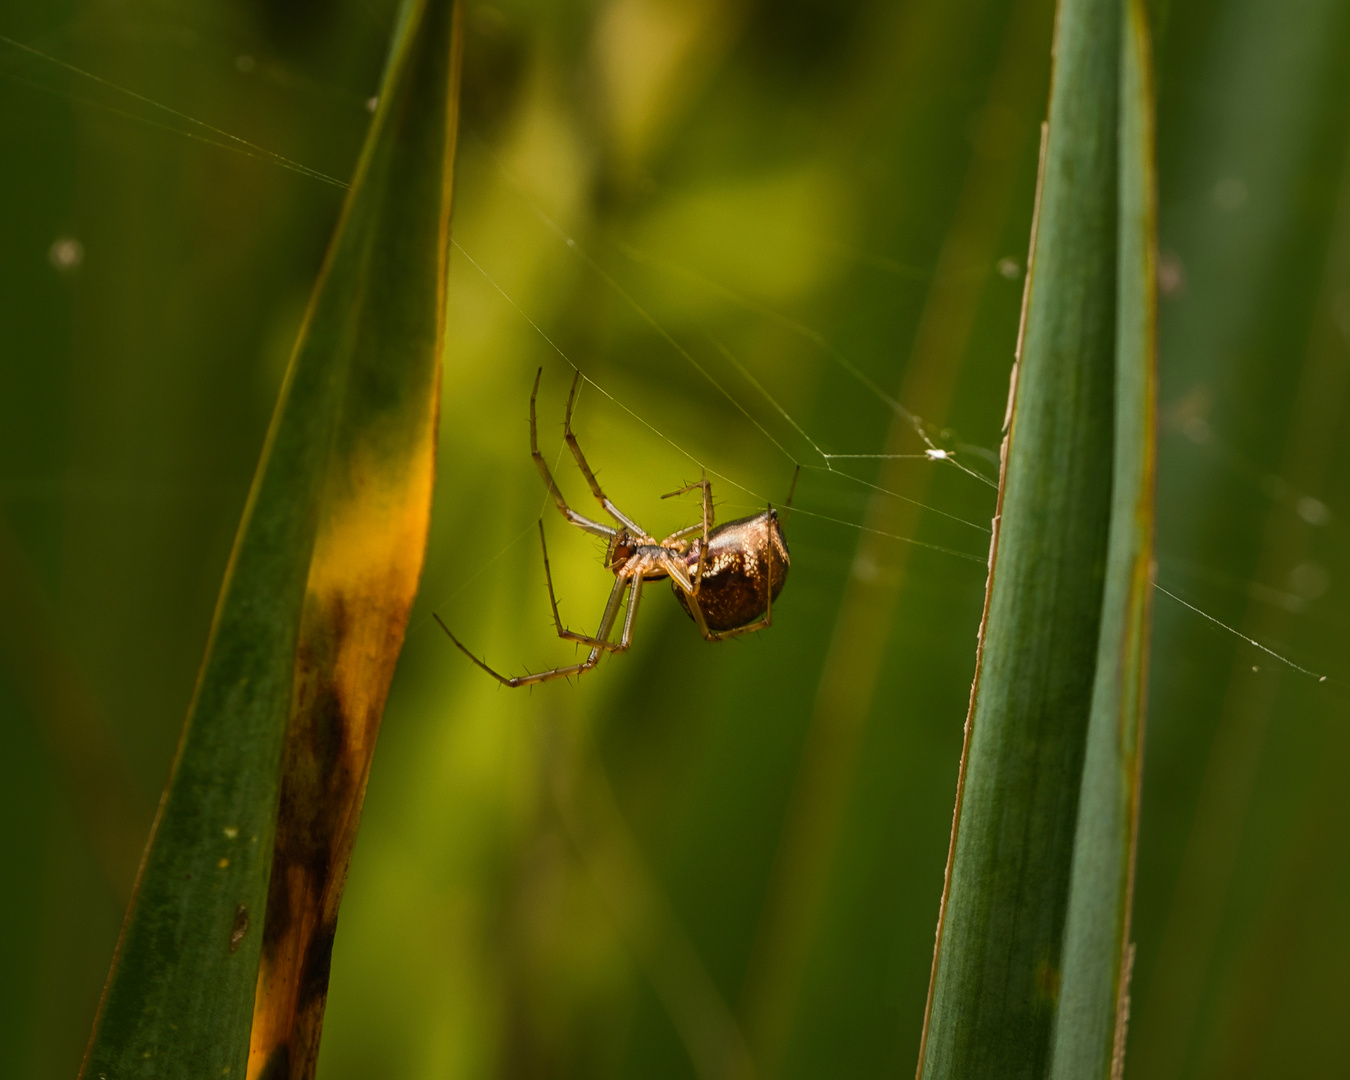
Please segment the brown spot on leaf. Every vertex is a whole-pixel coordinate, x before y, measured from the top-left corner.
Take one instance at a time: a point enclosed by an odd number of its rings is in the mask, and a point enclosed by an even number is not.
[[[331,958],[335,935],[335,924],[325,924],[317,927],[307,947],[300,983],[299,1006],[302,1010],[317,1002],[321,1003],[326,997],[331,968]]]
[[[286,1080],[290,1074],[290,1049],[288,1044],[282,1044],[273,1050],[258,1076],[258,1080]]]
[[[1042,960],[1037,966],[1034,973],[1034,979],[1037,990],[1042,997],[1053,1003],[1058,1001],[1061,983],[1061,970],[1046,960]]]
[[[249,928],[249,919],[247,906],[241,902],[236,910],[230,935],[229,944],[229,950],[232,954],[237,951]]]

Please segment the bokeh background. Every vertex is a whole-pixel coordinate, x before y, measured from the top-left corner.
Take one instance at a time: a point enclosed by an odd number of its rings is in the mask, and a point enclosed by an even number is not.
[[[336,946],[321,1077],[716,1077],[749,1054],[765,1078],[908,1076],[916,1059],[981,600],[993,469],[1015,336],[1049,66],[1052,0],[504,0],[469,4],[439,476],[428,566],[381,736]],[[300,315],[343,195],[337,181],[351,174],[394,17],[393,0],[7,0],[0,8],[0,1023],[6,1075],[69,1078],[77,1070],[149,820],[172,758],[233,534]],[[1346,413],[1350,350],[1350,6],[1336,0],[1177,0],[1157,7],[1162,302],[1158,584],[1327,680],[1319,683],[1159,593],[1136,899],[1134,986],[1127,1077],[1345,1076],[1342,1027],[1350,1002],[1350,727]],[[796,465],[804,469],[787,526],[794,566],[769,632],[707,646],[664,589],[648,589],[632,650],[580,681],[512,693],[471,668],[429,619],[437,610],[475,650],[512,673],[573,661],[552,631],[534,529],[542,512],[565,619],[591,629],[609,586],[596,546],[550,509],[528,454],[528,394],[538,367],[543,451],[558,456],[571,363],[586,373],[575,426],[610,495],[658,535],[695,520],[695,501],[659,499],[708,468],[724,519],[784,500]],[[899,401],[961,465],[832,455],[923,455]],[[581,477],[559,458],[562,488],[587,513]]]

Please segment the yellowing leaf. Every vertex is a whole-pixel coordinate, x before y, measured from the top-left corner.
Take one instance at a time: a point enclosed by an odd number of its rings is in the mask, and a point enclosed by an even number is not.
[[[317,1052],[334,927],[380,719],[424,559],[432,489],[459,80],[459,6],[452,0],[408,0],[402,11],[376,114],[294,353],[226,576],[193,706],[114,963],[83,1071],[85,1077],[264,1075],[270,1077],[312,1075]]]

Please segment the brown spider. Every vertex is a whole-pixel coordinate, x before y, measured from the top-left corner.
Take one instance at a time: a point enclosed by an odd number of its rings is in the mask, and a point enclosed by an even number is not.
[[[537,446],[536,401],[542,369],[536,377],[530,401],[531,454],[562,516],[580,529],[608,540],[604,563],[616,577],[594,638],[563,627],[552,584],[542,519],[539,530],[549,597],[557,636],[592,647],[588,657],[579,663],[516,677],[505,677],[474,656],[453,634],[437,614],[436,620],[454,643],[477,666],[507,686],[517,687],[584,672],[594,668],[605,651],[621,652],[629,648],[643,582],[669,578],[678,601],[708,641],[715,641],[771,626],[772,604],[784,586],[791,560],[776,510],[770,505],[764,512],[714,527],[711,488],[705,471],[701,480],[662,497],[667,498],[702,489],[702,520],[658,542],[615,506],[603,492],[584,457],[570,424],[582,376],[578,370],[569,394],[564,431],[566,441],[595,497],[620,527],[611,527],[590,519],[569,508]],[[631,590],[619,643],[609,641],[626,590]]]

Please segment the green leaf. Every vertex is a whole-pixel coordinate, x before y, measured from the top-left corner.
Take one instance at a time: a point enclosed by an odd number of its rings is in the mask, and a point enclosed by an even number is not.
[[[1156,210],[1153,103],[1147,11],[1142,0],[1128,0],[1124,14],[1120,112],[1120,192],[1114,472],[1109,547],[1096,672],[1078,812],[1051,1074],[1056,1080],[1121,1074],[1129,1007],[1128,987],[1133,946],[1128,943],[1137,827],[1152,588],[1156,414]]]
[[[230,561],[192,705],[101,1005],[82,1076],[244,1076],[262,944],[290,940],[271,917],[264,928],[289,714],[313,705],[316,642],[327,643],[342,662],[361,650],[360,662],[346,665],[341,701],[358,707],[363,726],[352,734],[368,767],[373,738],[422,564],[429,514],[444,307],[451,179],[458,94],[458,7],[449,0],[408,0],[400,18],[376,113],[289,368]],[[343,851],[351,850],[365,768],[342,789]],[[328,766],[349,770],[354,759],[347,744],[325,745]],[[281,831],[278,871],[288,869],[293,821]],[[341,888],[323,893],[333,911],[320,924],[330,930]],[[287,1041],[289,1028],[272,1023],[267,1030],[276,1045]],[[352,607],[373,593],[382,599],[368,611]],[[345,857],[330,870],[342,879]]]
[[[994,544],[921,1059],[923,1078],[1108,1076],[1124,1000],[1123,954],[1137,809],[1138,741],[1146,644],[1152,535],[1154,282],[1151,111],[1143,5],[1061,0],[1050,107],[1025,307],[1024,335],[1014,382]]]
[[[296,665],[296,690],[288,729],[276,842],[250,1048],[249,1077],[312,1077],[316,1066],[336,923],[380,722],[415,595],[426,549],[433,484],[459,70],[459,6],[448,0],[429,0],[406,8],[372,143],[360,220],[351,227],[364,235],[363,258],[350,266],[358,316],[351,335],[350,387],[338,418],[306,595]]]

